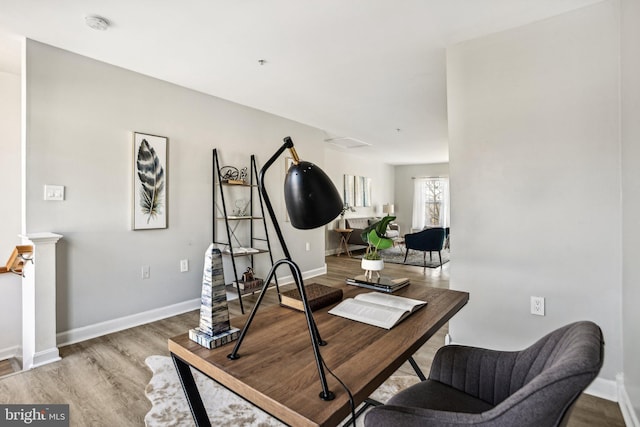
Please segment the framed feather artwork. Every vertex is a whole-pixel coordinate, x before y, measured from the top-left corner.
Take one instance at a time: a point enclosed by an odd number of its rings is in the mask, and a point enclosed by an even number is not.
[[[167,138],[165,137],[134,132],[133,171],[133,221],[132,230],[157,229],[167,228]]]

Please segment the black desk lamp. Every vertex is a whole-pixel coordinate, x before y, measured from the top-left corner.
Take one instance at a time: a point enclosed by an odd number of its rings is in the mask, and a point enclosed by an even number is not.
[[[277,268],[283,264],[288,264],[301,297],[322,387],[320,397],[325,400],[332,400],[335,396],[333,392],[329,391],[323,366],[319,351],[319,345],[324,345],[309,307],[300,269],[292,260],[264,185],[264,177],[267,170],[285,150],[289,149],[293,158],[293,164],[289,169],[286,176],[284,188],[286,208],[293,226],[298,229],[311,229],[325,225],[337,217],[343,209],[343,203],[339,193],[331,180],[320,168],[309,162],[300,161],[290,137],[284,137],[284,143],[260,170],[258,183],[259,187],[285,257],[274,264],[266,277],[258,298],[243,328],[232,352],[227,356],[231,359],[236,359],[240,357],[238,351]]]

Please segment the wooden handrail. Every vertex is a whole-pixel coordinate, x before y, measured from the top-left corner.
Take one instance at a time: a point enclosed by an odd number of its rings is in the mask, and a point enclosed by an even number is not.
[[[17,245],[14,249],[5,266],[0,266],[0,273],[7,273],[11,272],[17,274],[22,275],[24,263],[29,260],[28,255],[33,254],[33,246],[29,245]]]

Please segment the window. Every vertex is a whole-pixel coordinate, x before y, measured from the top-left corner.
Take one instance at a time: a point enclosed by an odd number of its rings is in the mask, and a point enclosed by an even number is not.
[[[414,187],[414,202],[412,228],[414,230],[420,230],[426,227],[449,227],[449,188],[447,177],[427,177],[425,178],[415,178]]]

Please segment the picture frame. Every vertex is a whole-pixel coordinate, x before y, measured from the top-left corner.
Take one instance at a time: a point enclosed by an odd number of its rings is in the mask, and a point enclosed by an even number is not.
[[[363,177],[364,182],[363,205],[365,207],[370,207],[371,205],[371,178],[367,177]]]
[[[344,186],[343,201],[345,205],[350,206],[355,206],[355,181],[356,177],[349,175],[345,174],[343,178],[344,180]]]
[[[354,206],[359,207],[363,207],[364,205],[364,188],[365,178],[361,176],[357,176],[356,178],[355,176],[355,195]]]
[[[167,229],[167,187],[168,165],[167,160],[168,138],[139,132],[133,132],[133,158],[132,165],[133,183],[132,230]]]

